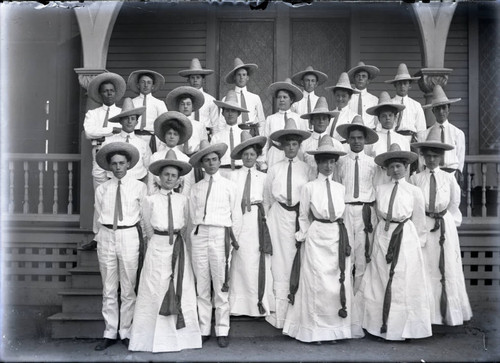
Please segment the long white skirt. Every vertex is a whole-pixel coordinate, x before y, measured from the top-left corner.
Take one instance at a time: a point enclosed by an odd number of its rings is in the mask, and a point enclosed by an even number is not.
[[[470,320],[472,316],[472,312],[465,285],[460,248],[457,230],[452,216],[448,213],[444,214],[445,232],[444,253],[445,259],[445,271],[447,302],[446,321],[447,325],[461,325],[465,321]],[[440,300],[442,291],[441,278],[441,273],[439,269],[440,247],[439,243],[440,231],[430,232],[434,226],[435,222],[434,218],[426,217],[427,233],[427,242],[425,246],[422,250],[425,266],[425,271],[431,296],[431,302],[432,324],[443,324],[440,308]]]
[[[173,245],[169,245],[169,236],[153,235],[148,245],[143,268],[141,274],[132,327],[129,350],[134,351],[164,352],[177,351],[194,348],[202,348],[201,335],[198,320],[194,279],[189,256],[185,248],[185,260],[182,297],[182,309],[186,325],[183,329],[176,330],[177,315],[168,316],[158,315],[161,305],[169,286],[172,271],[171,265]],[[177,270],[174,281],[176,287],[177,277]]]
[[[328,223],[313,222],[309,228],[307,238],[301,249],[301,266],[299,284],[294,305],[289,306],[284,324],[283,333],[304,342],[325,341],[353,338],[360,338],[364,336],[361,326],[359,311],[356,311],[353,301],[353,293],[351,277],[351,257],[346,257],[345,278],[344,284],[345,288],[347,317],[342,319],[338,313],[342,306],[340,300],[339,240],[339,228],[337,223],[328,224]]]
[[[253,205],[250,212],[243,213],[242,228],[238,242],[239,246],[239,250],[233,249],[230,270],[230,289],[229,293],[230,311],[231,315],[264,316],[269,315],[271,311],[275,311],[275,302],[273,292],[273,281],[271,273],[271,255],[265,254],[265,286],[264,295],[261,301],[266,312],[261,315],[258,308],[258,280],[260,256],[259,245],[258,210],[257,206]]]

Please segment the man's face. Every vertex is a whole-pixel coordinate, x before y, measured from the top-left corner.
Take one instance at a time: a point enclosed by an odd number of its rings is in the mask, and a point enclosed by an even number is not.
[[[365,138],[364,133],[360,130],[353,130],[349,132],[349,136],[347,140],[348,143],[352,152],[358,153],[361,152],[364,148],[365,142]]]
[[[318,163],[317,166],[318,172],[326,176],[328,176],[332,174],[335,168],[335,159],[332,158],[332,159],[323,160]]]
[[[358,71],[354,76],[354,81],[355,85],[358,90],[363,90],[368,87],[369,81],[369,75],[367,71],[361,70],[362,71]]]
[[[378,118],[380,123],[384,129],[391,130],[394,126],[396,115],[393,111],[387,110],[383,110],[383,111],[379,113]]]
[[[248,168],[252,168],[255,164],[258,156],[256,151],[255,151],[253,147],[249,147],[241,154],[242,158],[243,165]]]
[[[120,118],[120,123],[122,126],[122,130],[125,132],[129,133],[133,132],[138,122],[137,115],[132,115]]]
[[[234,75],[235,83],[238,87],[243,88],[245,87],[249,79],[248,73],[246,69],[245,68],[241,68],[237,70]]]
[[[175,130],[171,128],[165,132],[165,141],[166,145],[170,148],[172,148],[178,145],[178,144],[180,137],[179,133]]]
[[[287,111],[291,108],[292,100],[289,95],[286,91],[281,90],[277,92],[277,97],[276,95],[278,105],[278,109],[282,111]]]
[[[186,116],[190,116],[193,111],[193,104],[191,99],[189,98],[184,98],[179,101],[179,112],[183,113]]]
[[[159,175],[160,182],[161,188],[168,190],[172,190],[177,184],[179,180],[179,170],[175,167],[169,166],[165,166],[162,170]]]
[[[114,85],[111,83],[105,83],[100,85],[99,89],[99,93],[102,98],[103,102],[104,105],[109,106],[113,105],[115,102],[116,97],[116,93]]]
[[[448,119],[449,112],[449,108],[450,108],[449,104],[447,104],[438,106],[432,108],[432,111],[438,123],[441,124]]]
[[[214,152],[208,154],[202,158],[201,162],[202,166],[206,173],[210,175],[214,175],[218,170],[221,164],[221,162],[218,154]]]
[[[139,78],[137,86],[139,89],[141,94],[146,95],[150,94],[152,92],[153,84],[153,79],[147,75],[143,75]]]
[[[323,114],[316,114],[311,116],[311,124],[313,125],[314,131],[320,134],[324,132],[328,126],[330,121],[330,119],[329,115]]]
[[[424,161],[425,159],[425,164],[430,170],[434,170],[437,166],[438,167],[443,158],[444,155],[431,150],[425,150],[423,153]]]
[[[117,179],[121,179],[122,178],[126,175],[127,171],[130,167],[130,163],[124,155],[122,155],[116,154],[111,157],[110,162],[110,167],[113,174]]]
[[[240,113],[240,112],[233,109],[227,108],[223,108],[222,115],[224,116],[226,123],[230,126],[236,125],[238,117]]]
[[[286,158],[291,159],[292,159],[297,156],[298,152],[300,148],[300,142],[296,140],[287,140],[282,142],[283,152],[284,150],[285,156]]]
[[[347,90],[341,89],[336,89],[334,92],[334,96],[336,103],[337,107],[340,109],[346,107],[351,97],[351,95]]]
[[[391,162],[387,167],[387,175],[392,178],[396,180],[398,180],[405,177],[407,166],[403,163],[398,161],[396,162]]]
[[[190,75],[188,79],[188,81],[191,87],[195,87],[193,88],[199,89],[202,87],[203,83],[203,77],[204,76],[196,74],[198,75]]]
[[[302,84],[304,88],[305,91],[310,93],[314,91],[316,89],[318,81],[316,75],[312,74],[307,74],[303,76],[302,80]]]
[[[395,88],[398,96],[403,97],[407,96],[409,91],[411,87],[410,82],[409,80],[401,80],[403,81],[398,81],[394,83]]]

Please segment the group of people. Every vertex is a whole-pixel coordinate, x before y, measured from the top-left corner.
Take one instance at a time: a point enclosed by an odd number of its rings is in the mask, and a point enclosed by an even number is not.
[[[150,69],[131,72],[127,84],[121,76],[109,72],[98,75],[89,83],[88,96],[103,105],[87,112],[83,127],[93,146],[93,177],[95,189],[94,240],[81,248],[97,250],[103,285],[104,338],[95,348],[102,351],[120,339],[132,351],[166,352],[199,347],[212,335],[212,314],[215,307],[215,333],[219,347],[229,346],[230,315],[260,317],[293,338],[307,343],[364,337],[364,331],[391,341],[432,336],[432,324],[459,325],[473,316],[464,283],[457,229],[461,222],[459,181],[465,155],[465,134],[447,121],[451,105],[460,99],[448,99],[441,86],[435,85],[430,106],[437,122],[427,129],[422,105],[407,96],[413,80],[405,64],[399,65],[395,78],[384,82],[393,84],[397,95],[391,98],[387,91],[376,97],[367,92],[368,84],[379,75],[379,68],[361,63],[339,76],[336,86],[325,88],[333,93],[336,105],[331,111],[325,98],[314,93],[329,77],[310,66],[284,81],[272,83],[268,90],[279,111],[265,118],[260,96],[248,91],[246,84],[259,68],[236,57],[233,68],[225,77],[225,81],[236,86],[218,101],[203,90],[204,78],[214,72],[202,67],[198,59],[193,59],[188,69],[178,71],[190,84],[172,89],[164,102],[151,95],[165,84],[164,76]],[[127,86],[139,96],[124,99],[121,110],[114,104],[124,95]]]

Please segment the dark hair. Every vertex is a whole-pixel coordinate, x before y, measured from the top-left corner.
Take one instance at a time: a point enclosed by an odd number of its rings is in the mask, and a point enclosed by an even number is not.
[[[312,72],[308,72],[303,75],[301,80],[302,80],[306,77],[304,76],[311,75],[315,76],[317,82],[319,80],[317,74],[316,74]]]
[[[222,107],[222,112],[227,109],[228,110],[234,110],[238,112],[238,116],[242,114],[242,111],[236,110],[230,107]]]
[[[363,127],[359,125],[353,125],[348,127],[348,138],[349,138],[352,131],[361,131],[366,139],[367,137],[367,132],[366,128]]]
[[[300,145],[302,143],[303,139],[301,136],[293,134],[286,134],[288,135],[284,135],[278,138],[278,142],[282,143],[290,141],[298,141]]]
[[[392,112],[394,115],[398,114],[399,111],[398,110],[396,107],[389,105],[384,105],[377,109],[376,112],[377,117],[383,112],[388,111]]]
[[[144,73],[139,74],[137,78],[138,82],[139,81],[141,77],[146,76],[152,79],[154,85],[155,82],[155,78],[156,79],[152,73],[148,72],[142,72]]]
[[[243,152],[249,149],[254,149],[257,155],[258,156],[262,155],[263,149],[263,147],[259,144],[254,144],[249,146],[248,146],[242,150],[241,149],[240,155],[244,153]]]
[[[181,169],[181,168],[175,165],[166,165],[162,167],[158,170],[158,175],[160,175],[165,168],[168,167],[172,167],[178,170],[178,172],[180,175]],[[179,175],[177,176],[180,177]]]
[[[385,160],[383,164],[386,169],[391,163],[397,162],[402,163],[406,169],[409,163],[407,159],[401,158],[391,158],[386,160]]]
[[[194,99],[193,95],[185,93],[186,94],[182,94],[177,97],[177,106],[179,107],[180,102],[184,100],[185,99],[190,99],[194,105]]]
[[[112,157],[116,155],[120,155],[124,156],[127,160],[129,162],[131,162],[132,158],[130,154],[126,151],[122,150],[118,150],[111,152],[106,155],[106,160],[108,164],[112,162],[111,161]]]
[[[218,151],[212,151],[214,152],[210,152],[210,153],[203,156],[200,160],[200,162],[202,162],[204,158],[208,155],[212,153],[214,153],[218,156],[219,160],[220,161],[222,157],[221,153]]]
[[[439,155],[444,155],[445,151],[444,149],[431,147],[424,146],[420,148],[420,152],[423,154],[428,151],[434,152],[435,153]]]
[[[351,98],[354,92],[351,90],[346,88],[340,87],[338,89],[334,89],[333,92],[334,96],[335,94],[335,92],[339,90],[343,90],[347,92]]]
[[[163,124],[161,130],[163,136],[168,130],[172,129],[180,134],[182,129],[180,126],[175,120],[168,120]]]
[[[103,86],[107,84],[111,84],[115,90],[116,92],[116,88],[115,85],[112,81],[108,80],[103,81],[100,85],[99,84],[98,92],[101,92]]]
[[[324,161],[330,160],[334,159],[336,163],[337,162],[339,158],[339,155],[325,154],[317,154],[313,156],[317,165],[318,164]]]
[[[275,98],[279,97],[278,96],[278,93],[281,91],[286,92],[289,96],[293,104],[295,102],[295,98],[296,98],[293,92],[290,91],[286,89],[278,89],[275,93]]]

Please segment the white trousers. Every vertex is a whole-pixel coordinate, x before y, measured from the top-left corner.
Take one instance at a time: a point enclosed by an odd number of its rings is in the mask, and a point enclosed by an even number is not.
[[[138,264],[139,248],[139,241],[137,229],[133,228],[121,229],[114,231],[105,227],[101,226],[96,237],[98,258],[103,287],[103,299],[102,314],[104,318],[105,324],[104,338],[113,339],[117,339],[118,325],[119,321],[119,333],[121,339],[130,338],[130,331],[134,310],[136,298],[135,289]],[[119,284],[121,289],[121,301],[120,312],[118,308],[118,288]]]
[[[227,336],[229,332],[230,316],[228,293],[221,291],[225,275],[225,262],[226,264],[224,239],[225,235],[225,228],[216,226],[199,225],[197,234],[195,236],[196,227],[191,234],[191,248],[193,268],[196,280],[197,301],[201,335],[210,335],[211,329],[212,308],[211,289],[211,281],[213,283],[215,312],[215,330],[216,336]]]

